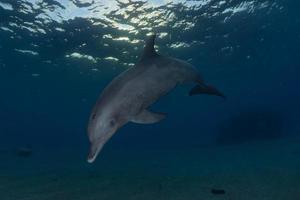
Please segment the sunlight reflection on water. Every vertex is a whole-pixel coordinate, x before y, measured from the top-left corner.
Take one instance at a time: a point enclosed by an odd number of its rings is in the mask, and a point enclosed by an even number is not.
[[[125,63],[132,63],[136,57],[138,49],[142,47],[145,35],[149,35],[152,32],[160,33],[159,37],[163,40],[173,40],[173,43],[165,45],[169,48],[174,49],[178,49],[198,47],[212,42],[214,38],[214,25],[226,24],[236,20],[235,16],[241,17],[247,15],[253,15],[257,12],[261,11],[266,14],[272,10],[280,8],[275,1],[263,0],[265,1],[252,1],[248,0],[242,1],[185,0],[178,0],[174,1],[166,0],[135,1],[129,0],[59,0],[61,1],[49,0],[45,1],[39,0],[21,0],[17,1],[1,0],[0,3],[1,16],[0,33],[4,32],[9,35],[9,40],[13,43],[19,40],[24,40],[31,41],[31,45],[23,44],[22,49],[24,53],[33,52],[40,55],[44,60],[51,60],[46,53],[59,48],[56,56],[78,59],[83,59],[95,64],[99,63],[103,60],[114,62],[121,60]],[[226,40],[230,36],[230,32],[220,31]],[[132,57],[128,56],[128,44],[134,46],[131,50]],[[230,46],[223,46],[219,49],[233,49],[236,47]],[[186,40],[180,40],[179,35],[186,35]],[[111,53],[114,49],[115,55]],[[96,48],[100,48],[102,53]],[[37,38],[43,38],[43,41]]]

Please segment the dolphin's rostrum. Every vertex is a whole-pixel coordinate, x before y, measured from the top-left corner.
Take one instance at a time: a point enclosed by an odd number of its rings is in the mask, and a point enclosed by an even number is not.
[[[138,63],[133,67],[122,73],[113,80],[103,91],[95,105],[90,116],[88,127],[88,135],[90,143],[90,151],[87,159],[89,163],[93,162],[105,144],[120,127],[129,122],[148,124],[155,123],[165,118],[165,114],[155,112],[148,110],[149,106],[161,97],[173,89],[176,85],[191,82],[196,83],[196,86],[190,91],[189,95],[202,94],[202,93],[224,97],[224,95],[212,86],[206,85],[195,67],[188,63],[182,60],[157,54],[154,48],[155,35],[152,35],[147,41],[142,55]]]

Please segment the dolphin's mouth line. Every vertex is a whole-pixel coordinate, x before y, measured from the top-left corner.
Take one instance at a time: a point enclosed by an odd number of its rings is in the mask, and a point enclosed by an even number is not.
[[[112,131],[113,132],[105,136],[103,136],[99,138],[92,142],[90,142],[90,149],[87,160],[88,163],[93,163],[102,149],[105,144],[108,140],[113,134],[114,133],[116,132],[114,131],[116,130]]]
[[[93,144],[91,143],[90,151],[88,156],[87,161],[89,163],[93,163],[97,157],[103,145],[95,144]],[[96,147],[93,146],[96,145],[98,146]],[[95,148],[97,149],[95,150],[94,148]]]

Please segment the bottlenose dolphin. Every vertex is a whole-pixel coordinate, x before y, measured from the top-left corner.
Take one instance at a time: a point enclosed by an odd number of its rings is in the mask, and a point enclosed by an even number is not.
[[[129,122],[144,124],[149,124],[158,122],[165,118],[166,114],[151,111],[147,108],[162,96],[166,94],[178,85],[184,83],[193,82],[197,84],[190,92],[189,95],[202,94],[207,94],[225,97],[222,93],[212,86],[206,85],[195,67],[188,63],[182,60],[170,57],[159,55],[154,48],[154,44],[156,35],[154,33],[146,42],[142,56],[135,66],[122,73],[112,80],[110,84],[104,89],[92,111],[89,119],[88,130],[88,135],[90,143],[90,151],[87,160],[90,164],[94,161],[105,144],[119,128]]]

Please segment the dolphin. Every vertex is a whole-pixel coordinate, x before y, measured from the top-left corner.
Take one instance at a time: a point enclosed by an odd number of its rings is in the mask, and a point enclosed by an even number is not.
[[[140,60],[133,66],[113,79],[106,87],[101,94],[92,110],[88,124],[88,136],[90,143],[90,149],[87,161],[90,163],[94,162],[97,156],[105,144],[114,134],[117,130],[128,122],[132,122],[142,124],[150,124],[158,122],[165,118],[166,114],[164,113],[150,111],[149,106],[178,85],[186,83],[194,83],[197,85],[189,91],[189,95],[203,94],[216,95],[226,98],[221,92],[214,87],[206,84],[195,67],[188,63],[182,60],[170,57],[160,55],[155,51],[154,46],[156,34],[152,34],[147,40]]]

